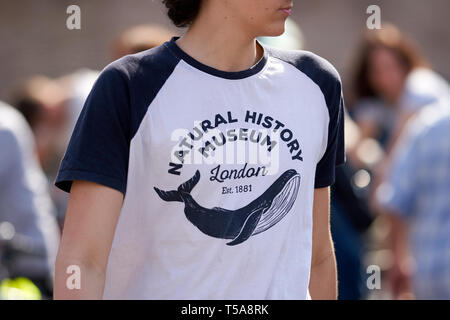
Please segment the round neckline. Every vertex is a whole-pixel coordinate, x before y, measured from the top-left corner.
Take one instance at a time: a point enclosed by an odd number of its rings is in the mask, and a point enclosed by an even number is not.
[[[225,71],[213,68],[197,60],[188,54],[184,51],[176,44],[176,40],[180,38],[179,36],[173,36],[170,41],[166,42],[166,45],[177,57],[196,69],[204,72],[214,76],[226,79],[235,80],[243,79],[254,75],[260,72],[264,68],[267,63],[268,57],[268,53],[266,48],[256,39],[257,44],[263,49],[263,55],[258,62],[251,67],[245,70],[239,71]]]

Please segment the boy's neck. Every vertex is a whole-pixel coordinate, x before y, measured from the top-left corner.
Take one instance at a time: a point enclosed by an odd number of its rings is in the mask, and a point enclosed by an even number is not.
[[[220,10],[212,8],[204,8],[185,34],[176,42],[180,48],[195,59],[204,64],[219,70],[232,72],[245,70],[253,66],[256,62],[260,60],[263,54],[263,50],[260,46],[256,45],[255,36],[246,30],[235,18],[225,12],[220,12]]]

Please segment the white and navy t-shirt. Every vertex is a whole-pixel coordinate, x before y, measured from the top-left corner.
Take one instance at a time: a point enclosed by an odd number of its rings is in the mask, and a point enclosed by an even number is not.
[[[340,78],[334,68],[324,59],[306,51],[286,51],[264,46],[264,56],[252,68],[239,72],[223,72],[200,63],[179,48],[174,39],[145,52],[125,57],[111,64],[102,72],[84,106],[61,164],[56,186],[69,192],[73,180],[88,180],[119,190],[125,197],[108,262],[104,299],[304,299],[309,297],[308,290],[312,245],[312,217],[314,188],[329,187],[334,181],[335,166],[344,162],[343,103]]]

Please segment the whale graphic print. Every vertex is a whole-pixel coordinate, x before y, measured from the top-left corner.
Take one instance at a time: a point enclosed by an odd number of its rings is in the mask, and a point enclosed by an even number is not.
[[[184,213],[189,221],[205,234],[217,238],[233,240],[226,244],[232,246],[237,245],[249,239],[252,235],[256,235],[269,229],[285,217],[292,207],[296,199],[300,184],[300,176],[295,170],[291,169],[286,171],[264,192],[257,198],[244,207],[236,210],[232,210],[216,207],[210,209],[200,206],[193,198],[190,193],[200,180],[200,173],[198,169],[193,177],[179,186],[177,190],[167,191],[163,191],[155,187],[154,188],[156,192],[163,201],[175,201],[184,203]]]

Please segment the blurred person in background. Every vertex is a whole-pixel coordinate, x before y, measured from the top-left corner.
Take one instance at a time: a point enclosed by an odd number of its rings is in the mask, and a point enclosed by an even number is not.
[[[394,26],[389,24],[384,24],[381,29],[367,31],[357,54],[356,65],[352,83],[353,87],[353,106],[350,113],[360,128],[360,141],[369,138],[375,138],[387,151],[394,133],[403,113],[400,103],[408,77],[415,70],[429,68],[428,62],[423,57],[414,43]]]
[[[70,108],[70,96],[72,92],[62,84],[59,79],[52,79],[48,77],[40,75],[37,75],[28,77],[16,92],[13,99],[15,108],[20,111],[28,122],[33,133],[36,144],[36,148],[39,162],[49,182],[55,179],[60,160],[63,155],[67,142],[68,128],[72,128],[71,123],[72,114]],[[58,224],[62,227],[64,209],[63,208],[66,204],[67,200],[59,201],[61,193],[55,188],[51,188],[50,193],[56,207]]]
[[[336,169],[336,182],[332,187],[330,224],[335,247],[338,273],[338,299],[343,300],[359,300],[366,297],[364,259],[367,249],[366,233],[375,218],[368,205],[368,191],[371,181],[371,174],[373,159],[368,160],[363,158],[357,161],[351,156],[357,153],[353,149],[357,147],[356,143],[360,138],[359,128],[346,112],[345,121],[345,131],[346,151],[349,155],[345,164]],[[380,153],[376,144],[371,150],[373,157]]]
[[[355,148],[348,151],[349,159],[356,159],[358,163],[361,158],[371,154],[367,149],[364,153],[362,146],[364,141],[376,139],[384,149],[384,155],[379,157],[372,171],[372,180],[369,197],[371,208],[374,213],[384,213],[384,208],[380,204],[383,197],[388,197],[390,193],[385,193],[391,190],[399,192],[394,185],[391,189],[385,188],[391,180],[391,175],[400,170],[402,162],[395,158],[407,144],[405,137],[412,134],[403,132],[411,119],[424,108],[438,111],[449,105],[449,87],[447,82],[438,74],[430,68],[428,63],[421,54],[416,44],[393,25],[385,24],[381,30],[375,30],[367,31],[361,48],[354,78],[354,83],[356,102],[352,110],[352,115],[358,124],[361,134]],[[387,271],[390,276],[393,291],[395,296],[400,296],[399,292],[407,292],[407,281],[403,281],[409,271],[405,270],[405,258],[399,263],[399,245],[400,239],[406,241],[401,226],[395,218],[388,218],[386,222],[391,230],[387,245],[395,257],[393,267]],[[386,217],[395,217],[391,215],[380,215],[384,222]],[[409,172],[412,180],[415,173]],[[391,173],[390,166],[396,167]]]
[[[51,297],[53,268],[60,236],[55,217],[54,207],[49,195],[48,182],[43,173],[37,157],[34,139],[31,129],[22,115],[15,109],[0,102],[0,209],[1,237],[10,240],[8,244],[0,243],[0,248],[3,258],[1,262],[7,264],[0,267],[6,268],[8,277],[27,277],[34,282],[45,296]],[[15,248],[15,251],[5,249],[11,247]]]
[[[372,173],[373,179],[371,184],[369,197],[372,210],[376,213],[379,209],[373,193],[384,179],[388,172],[393,152],[397,145],[404,127],[410,118],[424,107],[428,105],[438,105],[450,100],[448,82],[430,68],[429,64],[423,56],[415,42],[392,24],[383,24],[382,29],[367,31],[358,52],[356,66],[353,79],[354,101],[351,114],[358,125],[360,132],[360,137],[354,149],[349,152],[349,157],[358,161],[363,156],[361,152],[356,153],[364,142],[374,139],[383,147],[385,154],[375,166]]]
[[[114,61],[124,56],[131,54],[135,54],[158,46],[170,39],[173,35],[173,32],[163,26],[150,24],[145,24],[141,25],[137,25],[129,28],[121,32],[113,42],[112,47],[112,55]]]
[[[450,299],[450,140],[450,105],[439,103],[425,107],[408,122],[395,150],[391,167],[384,183],[377,189],[376,196],[379,206],[383,208],[390,222],[390,235],[388,245],[393,254],[393,266],[389,272],[389,278],[394,298],[441,299]]]
[[[53,176],[57,170],[58,166],[59,140],[65,128],[67,121],[67,116],[66,105],[67,95],[63,88],[58,81],[41,75],[36,75],[28,78],[24,82],[16,91],[13,98],[13,106],[22,113],[31,128],[35,138],[38,157],[40,164],[44,171],[49,176]]]

